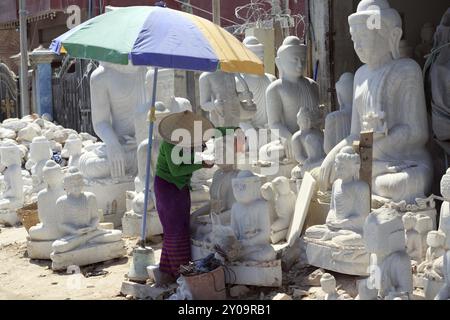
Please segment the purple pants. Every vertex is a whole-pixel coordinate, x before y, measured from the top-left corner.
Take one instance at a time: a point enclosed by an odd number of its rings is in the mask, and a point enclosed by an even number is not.
[[[180,190],[175,184],[170,183],[160,177],[155,176],[154,188],[156,200],[156,207],[163,229],[163,245],[160,263],[160,271],[176,276],[179,276],[179,266],[189,263],[191,259],[190,220],[190,213],[191,205],[190,192],[187,186]]]

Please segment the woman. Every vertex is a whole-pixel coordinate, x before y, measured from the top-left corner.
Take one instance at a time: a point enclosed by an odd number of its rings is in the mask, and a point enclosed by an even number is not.
[[[154,188],[156,199],[156,207],[163,229],[164,234],[163,245],[159,268],[159,285],[174,282],[179,273],[179,266],[187,263],[191,260],[190,239],[190,212],[191,208],[190,191],[190,180],[194,171],[204,168],[210,168],[215,165],[203,162],[194,163],[194,147],[204,149],[205,132],[214,128],[210,121],[189,111],[180,113],[171,115],[163,119],[159,125],[159,132],[164,141],[160,146],[156,169]],[[174,139],[177,129],[187,134],[178,140]],[[201,128],[201,137],[195,137],[194,130],[194,122],[196,127]]]

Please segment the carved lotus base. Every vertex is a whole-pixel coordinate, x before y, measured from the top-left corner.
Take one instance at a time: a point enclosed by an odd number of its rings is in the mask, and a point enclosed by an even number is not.
[[[70,266],[75,265],[79,267],[92,264],[110,260],[122,257],[126,255],[126,249],[123,240],[114,242],[102,244],[91,244],[84,247],[63,253],[51,253],[52,267],[53,270],[63,270]]]
[[[307,262],[309,265],[344,274],[359,276],[367,276],[370,259],[370,255],[365,250],[364,246],[342,247],[337,246],[330,241],[324,241],[315,239],[305,238],[303,239],[306,249]]]
[[[50,256],[53,250],[52,247],[54,240],[48,241],[35,241],[28,238],[27,245],[27,253],[29,258],[32,259],[51,260]]]

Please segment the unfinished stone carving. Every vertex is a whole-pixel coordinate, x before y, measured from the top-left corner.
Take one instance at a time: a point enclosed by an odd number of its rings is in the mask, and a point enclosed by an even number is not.
[[[274,201],[277,218],[271,225],[271,243],[277,243],[282,240],[286,240],[287,235],[289,227],[291,223],[293,214],[294,213],[297,196],[291,189],[289,179],[285,177],[279,177],[272,181],[273,187],[275,191],[275,197]]]

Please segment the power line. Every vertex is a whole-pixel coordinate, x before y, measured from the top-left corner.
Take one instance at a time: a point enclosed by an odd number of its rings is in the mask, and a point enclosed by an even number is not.
[[[175,2],[182,4],[186,6],[188,6],[194,9],[208,14],[212,16],[212,12],[210,12],[206,10],[196,6],[189,3],[178,0],[175,0]],[[220,18],[231,23],[235,24],[239,24],[238,22],[231,20],[222,16]]]

